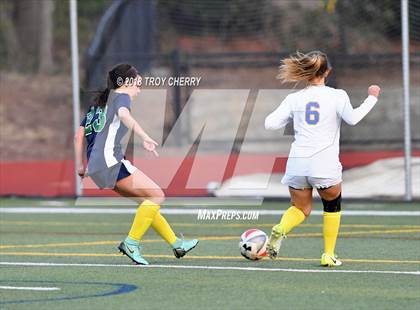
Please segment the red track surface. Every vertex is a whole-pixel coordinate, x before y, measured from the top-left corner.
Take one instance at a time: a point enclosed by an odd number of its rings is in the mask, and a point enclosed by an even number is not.
[[[192,165],[194,161],[192,157],[183,160],[179,158],[168,158],[162,157],[155,159],[142,159],[137,162],[139,167],[160,185],[168,182],[168,186],[163,186],[167,196],[195,196],[206,195],[206,185],[211,181],[226,179],[233,175],[237,161],[237,155],[227,157],[223,155],[208,155],[200,157],[200,163],[198,170],[194,170],[194,186],[187,185]],[[8,161],[0,163],[0,195],[37,196],[53,197],[74,195],[74,184],[73,161],[69,160],[61,161]],[[241,155],[241,165],[237,167],[236,175],[241,175],[255,173],[281,172],[285,170],[286,158],[276,158],[273,166],[274,155],[248,155]],[[341,161],[345,169],[366,165],[380,159],[403,156],[403,151],[371,151],[367,152],[342,152]],[[84,185],[85,189],[84,196],[111,196],[116,195],[110,190],[103,190],[95,189],[92,181],[88,179]],[[173,168],[179,166],[173,178],[168,181],[168,175],[166,167]],[[415,150],[412,156],[420,156],[420,150]]]

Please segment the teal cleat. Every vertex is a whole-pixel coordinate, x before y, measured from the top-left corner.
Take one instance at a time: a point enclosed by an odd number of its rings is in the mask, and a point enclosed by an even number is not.
[[[184,256],[190,251],[194,248],[196,247],[199,242],[197,239],[187,240],[184,239],[182,235],[182,239],[177,238],[177,240],[172,244],[173,252],[176,258],[180,258]]]
[[[141,255],[141,247],[137,241],[131,239],[131,238],[127,237],[123,242],[122,241],[118,247],[119,251],[129,257],[134,263],[142,265],[149,265],[149,264]]]

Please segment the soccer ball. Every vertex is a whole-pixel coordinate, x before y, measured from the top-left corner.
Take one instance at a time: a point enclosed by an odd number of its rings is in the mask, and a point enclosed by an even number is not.
[[[262,258],[267,255],[266,250],[268,239],[267,235],[262,231],[258,229],[249,229],[242,234],[239,244],[240,251],[241,255],[247,259],[252,260],[258,260]]]

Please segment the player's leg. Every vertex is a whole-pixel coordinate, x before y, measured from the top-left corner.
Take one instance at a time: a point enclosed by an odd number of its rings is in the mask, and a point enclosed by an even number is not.
[[[306,177],[293,177],[283,181],[289,185],[289,190],[291,197],[291,206],[283,215],[279,224],[275,225],[272,229],[267,248],[270,258],[274,258],[278,256],[282,241],[292,229],[302,223],[307,216],[309,216],[312,209],[312,189],[306,181]]]
[[[332,186],[325,189],[318,189],[318,192],[321,197],[324,208],[323,221],[324,252],[321,258],[321,265],[333,267],[334,266],[340,266],[342,263],[337,258],[335,254],[335,247],[338,234],[339,230],[341,215],[341,183]]]
[[[176,257],[179,258],[183,256],[197,245],[198,241],[194,239],[192,240],[184,240],[176,237],[174,232],[169,224],[159,211],[160,206],[165,199],[165,195],[158,185],[140,170],[136,170],[132,175],[117,182],[114,190],[123,196],[133,199],[139,202],[144,201],[140,204],[128,237],[138,242],[139,242],[146,229],[152,226],[155,230],[172,248]],[[155,212],[149,212],[147,211],[149,203],[154,203],[157,208],[155,206]]]
[[[113,190],[124,196],[132,199],[140,203],[138,208],[128,235],[122,243],[118,247],[121,252],[125,254],[135,262],[139,264],[147,265],[148,263],[141,255],[141,251],[140,240],[152,224],[154,218],[159,211],[160,205],[164,200],[164,195],[160,188],[149,178],[138,170],[129,175],[119,180],[118,180]]]
[[[302,213],[298,216],[302,219],[302,214],[305,216],[303,219],[309,216],[312,210],[312,193],[313,189],[311,188],[297,189],[290,187],[289,188],[289,194],[290,192],[292,206],[294,206]]]

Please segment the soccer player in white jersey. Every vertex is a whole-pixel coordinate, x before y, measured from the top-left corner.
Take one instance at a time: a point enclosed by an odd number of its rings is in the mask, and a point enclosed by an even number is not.
[[[284,213],[279,224],[275,225],[272,230],[268,245],[268,251],[270,258],[277,258],[282,241],[291,230],[300,224],[309,216],[312,209],[312,192],[315,187],[321,197],[324,208],[323,223],[324,249],[321,259],[321,265],[333,267],[342,265],[335,253],[335,246],[339,229],[341,213],[341,198],[342,166],[339,160],[339,148],[340,126],[342,120],[351,125],[355,125],[365,117],[377,102],[380,91],[379,86],[373,85],[368,88],[368,96],[358,108],[353,109],[346,91],[325,86],[325,81],[331,70],[327,55],[317,50],[306,54],[298,52],[281,61],[278,78],[283,82],[306,83],[305,88],[288,95],[276,110],[265,118],[265,128],[269,130],[278,130],[293,121],[295,139],[292,144],[287,163],[286,170],[282,183],[288,186],[291,197],[291,207]]]

